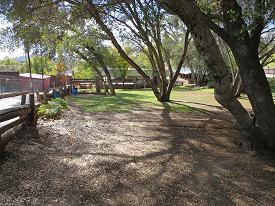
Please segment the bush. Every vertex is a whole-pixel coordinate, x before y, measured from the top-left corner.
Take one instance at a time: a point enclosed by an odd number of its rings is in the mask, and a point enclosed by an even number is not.
[[[58,98],[54,99],[53,99],[49,102],[55,103],[59,105],[64,109],[66,109],[68,107],[67,104],[64,99]]]
[[[39,117],[41,117],[49,119],[54,119],[58,118],[61,114],[63,109],[67,108],[67,104],[63,99],[59,99],[59,98],[57,99],[52,99],[52,100],[47,103],[49,104],[44,104],[39,107],[38,112]]]

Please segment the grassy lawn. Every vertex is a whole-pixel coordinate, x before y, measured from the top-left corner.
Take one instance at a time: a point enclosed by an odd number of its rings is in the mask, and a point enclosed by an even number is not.
[[[272,62],[268,65],[267,66],[271,69],[275,69],[275,62]],[[275,55],[275,54],[272,55],[274,59]]]
[[[270,69],[275,69],[275,62],[273,62],[268,65]]]
[[[106,96],[100,95],[88,96],[80,95],[76,97],[70,97],[71,100],[88,112],[109,112],[113,111],[118,112],[123,112],[135,109],[143,109],[158,108],[160,109],[167,108],[171,111],[181,111],[183,112],[192,110],[192,108],[188,106],[183,104],[167,103],[161,103],[157,101],[154,95],[150,89],[130,90],[120,89],[116,90],[117,96]],[[181,92],[177,91],[172,94],[177,93],[177,94]]]
[[[116,90],[117,96],[84,95],[80,95],[76,97],[69,97],[70,101],[71,101],[80,106],[87,112],[126,112],[131,110],[140,109],[150,109],[154,108],[161,109],[168,109],[169,111],[176,112],[201,111],[199,110],[204,109],[221,109],[221,106],[215,101],[213,93],[213,89],[203,88],[195,88],[188,86],[181,86],[174,89],[171,95],[171,102],[165,103],[161,103],[157,101],[154,95],[150,89],[129,90],[125,90],[121,89]],[[242,96],[239,100],[246,108],[250,109],[251,107],[246,95],[242,95]],[[269,80],[274,97],[275,97],[275,80]]]
[[[78,92],[81,93],[96,93],[96,90],[94,86],[92,89],[78,89]],[[101,92],[104,92],[104,89],[101,89]]]
[[[95,96],[80,95],[76,97],[70,97],[70,99],[78,105],[82,107],[86,112],[125,112],[136,109],[151,109],[149,108],[163,109],[165,108],[173,112],[184,112],[200,110],[201,106],[211,105],[215,107],[220,105],[215,101],[213,94],[213,89],[199,88],[193,88],[185,86],[175,88],[171,95],[171,102],[165,103],[161,103],[157,101],[154,95],[150,89],[128,90],[120,89],[116,90],[118,96],[101,96],[93,95]],[[243,98],[242,102],[247,102],[247,100]]]
[[[275,96],[275,79],[269,79],[269,81],[272,93],[273,93],[273,96]]]

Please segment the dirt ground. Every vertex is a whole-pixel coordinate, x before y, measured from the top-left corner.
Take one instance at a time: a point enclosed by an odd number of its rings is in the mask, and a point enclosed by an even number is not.
[[[73,105],[63,116],[60,120],[50,121],[39,120],[37,128],[28,128],[7,145],[4,155],[0,160],[0,205],[6,206],[13,205],[50,205],[54,206],[65,205],[115,205],[152,205],[156,206],[167,205],[171,206],[182,205],[216,205],[220,206],[235,205],[275,205],[275,161],[249,150],[245,141],[237,130],[232,129],[232,119],[226,112],[218,109],[208,112],[169,113],[165,110],[133,111],[129,113],[94,114],[83,112]]]

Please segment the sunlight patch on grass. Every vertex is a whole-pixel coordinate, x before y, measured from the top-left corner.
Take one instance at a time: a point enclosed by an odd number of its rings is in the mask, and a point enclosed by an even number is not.
[[[193,110],[189,106],[182,104],[176,104],[171,102],[165,103],[158,102],[155,97],[153,93],[150,89],[130,90],[125,90],[119,89],[121,90],[116,90],[118,96],[106,96],[100,95],[84,96],[70,97],[69,99],[76,103],[76,104],[80,106],[87,112],[126,112],[131,110],[140,109],[149,109],[153,108],[160,109],[167,109],[168,111],[179,112],[185,112]]]
[[[273,94],[274,97],[275,93],[275,79],[270,78],[268,79],[271,90]]]
[[[181,86],[174,88],[171,94],[171,102],[163,103],[157,101],[151,89],[142,89],[134,90],[118,89],[116,90],[117,96],[97,95],[81,95],[74,97],[69,97],[69,101],[70,100],[81,107],[84,111],[89,112],[127,112],[133,110],[160,109],[165,109],[169,111],[176,112],[180,112],[199,111],[207,107],[218,108],[222,108],[220,104],[215,100],[214,95],[214,91],[215,90],[203,87],[199,88],[188,85],[186,86]],[[248,100],[248,96],[243,93],[239,100],[245,108],[250,109],[252,108]],[[274,96],[275,94],[275,80],[269,79],[269,82]]]

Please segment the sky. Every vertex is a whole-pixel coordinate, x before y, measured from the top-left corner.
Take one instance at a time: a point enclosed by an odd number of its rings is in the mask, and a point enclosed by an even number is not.
[[[21,56],[25,55],[24,54],[24,50],[21,48],[14,48],[14,51],[10,51],[3,49],[2,50],[0,46],[0,59],[4,59],[5,57],[14,58]],[[0,30],[7,27],[9,24],[4,18],[0,16]]]
[[[24,56],[24,52],[23,49],[16,49],[16,50],[12,52],[6,51],[1,51],[0,49],[0,59],[3,59],[7,57],[10,58],[15,58],[20,56]]]

